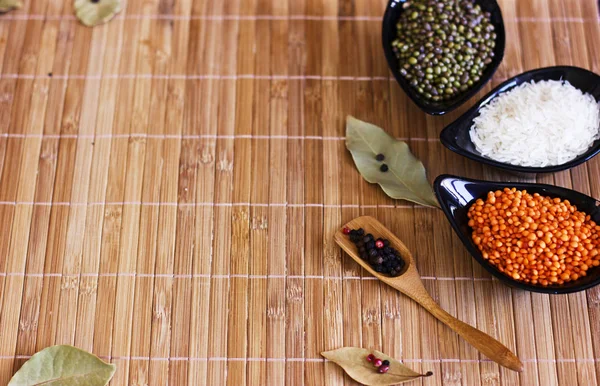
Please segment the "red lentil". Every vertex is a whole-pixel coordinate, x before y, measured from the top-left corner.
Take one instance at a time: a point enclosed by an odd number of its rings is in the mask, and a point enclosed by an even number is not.
[[[600,227],[589,216],[579,210],[567,200],[542,196],[537,193],[531,194],[524,190],[507,189],[489,192],[485,200],[477,199],[468,210],[469,225],[473,230],[472,239],[482,253],[482,256],[500,271],[518,281],[541,286],[558,285],[586,276],[588,269],[600,266]]]

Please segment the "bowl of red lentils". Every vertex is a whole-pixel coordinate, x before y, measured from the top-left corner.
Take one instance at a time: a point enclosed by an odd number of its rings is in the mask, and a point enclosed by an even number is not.
[[[489,272],[501,281],[514,287],[530,291],[554,294],[572,293],[590,288],[600,283],[600,202],[584,194],[565,188],[549,185],[526,183],[481,181],[446,175],[441,175],[434,181],[434,190],[442,208],[453,228],[471,255]]]

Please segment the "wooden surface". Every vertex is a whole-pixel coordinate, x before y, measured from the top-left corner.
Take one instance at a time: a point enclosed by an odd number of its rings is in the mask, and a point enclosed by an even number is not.
[[[121,16],[104,26],[88,30],[72,18],[71,1],[25,0],[23,9],[0,17],[0,384],[4,384],[29,356],[48,345],[67,343],[89,350],[118,365],[113,385],[352,385],[337,366],[322,359],[319,352],[344,346],[372,347],[402,360],[417,371],[434,371],[434,376],[418,381],[425,385],[594,385],[600,382],[600,288],[565,296],[550,296],[513,290],[494,280],[470,258],[439,210],[423,208],[392,200],[360,178],[343,144],[344,120],[347,113],[379,125],[407,141],[433,177],[443,172],[478,178],[515,179],[446,151],[437,139],[440,130],[475,100],[446,117],[427,117],[411,104],[389,75],[379,40],[384,0],[130,0]],[[406,297],[369,276],[334,244],[333,235],[339,225],[362,214],[374,216],[402,239],[413,253],[427,289],[445,310],[502,341],[526,363],[520,375],[481,358],[475,350]],[[524,70],[556,64],[573,64],[600,72],[600,28],[595,0],[500,0],[507,30],[506,56],[493,81],[481,92]],[[571,171],[537,177],[538,181],[568,186],[600,199],[600,156]]]

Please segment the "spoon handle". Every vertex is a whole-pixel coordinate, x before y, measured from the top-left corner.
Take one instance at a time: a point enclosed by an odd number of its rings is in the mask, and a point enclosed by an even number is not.
[[[495,362],[505,367],[518,372],[523,371],[523,364],[516,355],[500,342],[487,334],[454,317],[441,308],[431,297],[423,287],[423,292],[419,291],[418,295],[414,296],[408,295],[420,304],[434,316],[453,330],[465,340],[482,353]]]

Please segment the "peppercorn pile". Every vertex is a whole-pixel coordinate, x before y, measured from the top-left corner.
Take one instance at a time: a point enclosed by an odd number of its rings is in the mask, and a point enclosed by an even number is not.
[[[376,272],[386,274],[392,276],[396,276],[401,273],[405,265],[404,261],[396,250],[390,246],[389,240],[381,239],[375,240],[372,234],[366,234],[362,228],[355,230],[351,230],[348,228],[344,228],[343,233],[349,236],[351,241],[356,245],[361,258],[369,263]]]
[[[536,193],[530,194],[525,191],[506,188],[502,191],[489,192],[485,201],[479,198],[468,210],[469,225],[473,230],[472,239],[482,253],[483,257],[502,272],[516,280],[531,284],[544,286],[557,285],[576,280],[586,275],[589,268],[600,266],[600,227],[586,215],[568,201],[557,198],[544,197]]]
[[[397,38],[392,44],[400,63],[400,72],[417,92],[428,100],[436,102],[449,99],[467,90],[479,81],[485,69],[493,60],[496,34],[490,20],[490,14],[484,11],[472,0],[415,0],[410,2],[401,15],[397,24]]]

